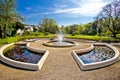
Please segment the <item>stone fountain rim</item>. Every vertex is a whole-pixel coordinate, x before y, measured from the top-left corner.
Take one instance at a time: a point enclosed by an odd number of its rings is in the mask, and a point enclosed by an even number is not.
[[[47,50],[43,50],[36,48],[30,46],[30,43],[26,43],[26,45],[27,49],[32,51],[35,52],[39,53],[43,53],[43,54],[42,58],[38,61],[39,62],[35,64],[31,63],[28,63],[16,61],[4,56],[3,54],[4,50],[11,46],[15,45],[17,43],[10,43],[12,44],[8,44],[4,46],[0,49],[0,60],[5,63],[14,67],[21,68],[22,69],[35,70],[40,70],[42,67],[46,59],[49,54],[49,51]],[[23,44],[25,44],[24,42]]]
[[[60,41],[58,40],[52,40],[50,41],[46,41],[42,44],[45,46],[52,47],[63,47],[61,48],[68,47],[72,47],[76,45],[76,42],[67,40],[63,40],[62,42],[67,42],[72,44],[70,45],[53,45],[49,43]]]
[[[113,46],[109,44],[103,43],[95,43],[91,44],[91,47],[84,49],[77,50],[73,50],[72,55],[74,58],[76,62],[81,69],[82,70],[90,70],[99,68],[107,66],[113,64],[118,61],[120,60],[120,55],[118,50]],[[115,52],[115,56],[113,58],[103,61],[91,63],[87,64],[83,63],[83,61],[79,58],[77,54],[83,53],[84,52],[88,52],[92,50],[93,49],[95,48],[93,47],[97,45],[98,46],[106,46],[110,48]]]

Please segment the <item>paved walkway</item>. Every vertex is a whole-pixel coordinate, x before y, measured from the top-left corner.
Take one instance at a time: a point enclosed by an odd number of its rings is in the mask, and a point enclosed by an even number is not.
[[[82,43],[78,41],[77,43],[82,45],[78,46],[65,48],[56,48],[43,46],[42,43],[46,40],[42,40],[36,43],[31,43],[31,45],[30,46],[42,49],[46,49],[49,50],[50,53],[47,58],[41,70],[39,71],[30,71],[14,68],[8,66],[3,64],[0,64],[0,80],[120,80],[120,62],[118,62],[112,65],[107,67],[94,70],[86,71],[81,71],[80,69],[74,60],[71,54],[72,50],[75,50],[89,47],[90,45],[91,44],[87,43],[82,42]]]

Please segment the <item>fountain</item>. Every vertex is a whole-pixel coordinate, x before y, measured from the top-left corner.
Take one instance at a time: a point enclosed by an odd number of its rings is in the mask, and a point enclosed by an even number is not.
[[[75,42],[67,40],[64,39],[64,35],[62,34],[58,34],[57,39],[50,41],[44,42],[43,45],[51,47],[70,47],[75,46]]]
[[[71,47],[73,48],[70,49],[74,58],[79,67],[83,70],[87,70],[99,68],[107,66],[112,64],[118,61],[120,55],[118,50],[114,47],[108,44],[102,43],[92,43],[91,46],[85,47],[84,46],[81,50],[77,45],[76,47],[75,44],[76,43],[65,39],[63,35],[59,35],[55,40],[45,42],[44,45],[47,46],[54,47],[54,48],[50,48],[47,50],[42,49],[42,48],[36,48],[39,46],[33,47],[35,46],[30,46],[30,44],[36,44],[34,45],[41,44],[42,47],[43,47],[43,42],[41,42],[41,40],[37,42],[28,43],[22,44],[17,44],[13,43],[3,46],[0,50],[0,60],[5,63],[15,67],[27,69],[34,70],[39,70],[41,69],[43,64],[49,53],[49,51],[47,51],[51,49],[56,50],[62,51],[60,50],[62,49],[54,49],[56,48],[59,47],[64,49],[64,47]],[[81,43],[82,47],[83,46],[86,45]],[[68,51],[69,55],[71,53],[69,53],[70,51]],[[75,46],[74,48],[71,46]],[[78,49],[80,50],[75,50]],[[88,43],[87,44],[88,46]],[[44,47],[45,48],[47,47]]]
[[[59,34],[58,37],[58,41],[61,42],[63,41],[64,35],[63,34]]]
[[[91,43],[91,46],[85,47],[82,48],[84,49],[75,50],[78,49],[79,45],[74,42],[64,38],[64,36],[61,32],[61,34],[58,34],[57,38],[44,42],[41,42],[41,40],[36,42],[32,42],[33,41],[37,39],[32,39],[27,41],[24,45],[20,43],[20,44],[13,43],[3,46],[0,50],[0,60],[10,65],[15,67],[27,69],[34,70],[39,70],[41,69],[43,64],[49,53],[49,51],[47,51],[51,49],[56,50],[52,48],[47,48],[48,50],[42,50],[43,45],[45,49],[46,48],[45,46],[49,47],[60,48],[68,47],[72,47],[71,49],[70,49],[75,60],[79,67],[83,70],[87,70],[99,68],[107,66],[112,64],[118,61],[120,55],[118,50],[114,47],[108,44],[102,43]],[[42,48],[37,48],[38,46],[35,48],[34,46],[30,46],[30,44],[32,44],[36,45],[41,44]],[[83,46],[85,45],[85,46],[89,44],[87,43],[86,45],[81,43],[79,43]],[[55,49],[60,51],[62,49]],[[29,43],[27,43],[28,41]],[[30,43],[31,41],[32,43]],[[73,47],[74,45],[75,47]],[[70,52],[69,50],[68,52]]]
[[[59,33],[57,37],[58,38],[50,41],[48,41],[44,42],[43,45],[51,47],[70,47],[75,46],[75,42],[68,40],[67,41],[64,37],[64,35],[61,29],[59,29]]]

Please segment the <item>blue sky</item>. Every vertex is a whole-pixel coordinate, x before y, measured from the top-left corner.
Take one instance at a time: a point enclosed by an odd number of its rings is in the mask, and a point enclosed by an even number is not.
[[[101,11],[102,7],[103,7],[112,1],[113,0],[17,0],[18,10],[18,11],[25,19],[26,20],[25,23],[28,24],[38,25],[41,20],[46,17],[55,19],[55,20],[58,24],[59,26],[63,25],[67,26],[65,25],[78,24],[84,24],[89,22],[94,21],[94,17]]]

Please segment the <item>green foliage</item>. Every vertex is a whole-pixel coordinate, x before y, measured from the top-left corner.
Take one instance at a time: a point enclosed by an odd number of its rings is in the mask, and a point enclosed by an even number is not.
[[[30,32],[28,36],[28,34],[23,36],[17,36],[4,38],[0,38],[0,46],[4,45],[5,44],[11,43],[19,41],[22,41],[26,39],[39,38],[51,38],[57,36],[55,34],[51,34],[49,33],[48,35],[44,35],[44,33],[36,32],[38,33],[34,32],[36,33],[32,32]],[[30,35],[33,34],[34,33],[34,35]],[[37,37],[36,35],[37,33]]]
[[[108,37],[112,36],[112,34],[108,29],[105,34],[105,36],[110,36]]]
[[[12,43],[18,41],[20,37],[19,36],[15,36],[13,37],[1,38],[0,39],[0,45],[2,45]]]
[[[92,24],[94,23],[90,23],[83,25],[82,32],[80,32],[84,35],[95,35],[96,33],[96,27]]]
[[[14,28],[17,30],[20,29],[24,29],[24,24],[23,24],[19,21],[18,20],[15,24]]]
[[[117,36],[120,40],[120,34],[117,34]]]
[[[45,36],[49,34],[48,32],[44,32],[44,34]]]
[[[36,32],[38,33],[35,32],[34,35],[28,35],[30,36],[26,35],[22,36],[17,36],[4,38],[0,38],[0,46],[6,44],[14,42],[21,41],[28,39],[37,38],[51,38],[57,36],[57,34],[52,34],[48,33],[46,36],[45,33],[40,33]],[[102,36],[101,37],[99,36],[94,36],[82,35],[78,35],[72,34],[74,35],[69,34],[65,36],[68,38],[81,39],[91,40],[100,41],[106,42],[111,41],[116,42],[120,41],[120,40],[115,38]],[[34,33],[32,32],[28,33],[30,34]],[[37,37],[36,34],[39,34]],[[120,35],[118,35],[119,36],[120,38]]]
[[[23,36],[29,36],[30,34],[30,32],[28,31],[24,31]]]
[[[116,38],[102,36],[94,36],[82,35],[76,35],[74,36],[69,35],[65,36],[68,38],[81,39],[91,40],[100,41],[107,42],[109,41],[107,40],[116,42],[120,41],[119,39],[114,39]]]
[[[74,36],[75,36],[75,35],[74,31],[71,35]]]
[[[0,23],[3,23],[1,24],[0,25],[0,29],[1,33],[0,31],[0,37],[5,37],[3,38],[7,37],[8,34],[10,36],[16,34],[14,33],[15,31],[14,27],[16,22],[20,20],[21,20],[20,15],[16,13],[17,8],[16,5],[16,0],[0,0]]]
[[[7,37],[7,43],[17,42],[19,40],[20,36],[16,36],[12,37]]]
[[[39,32],[31,32],[33,31],[29,32],[31,31],[25,31],[22,36],[36,36],[45,35],[43,34],[45,33],[49,34],[47,32],[43,32],[43,33]]]
[[[120,0],[114,0],[113,2],[109,4],[104,7],[103,8],[101,12],[100,12],[96,18],[97,26],[99,29],[101,26],[102,29],[100,30],[105,29],[106,26],[108,31],[109,30],[111,32],[112,36],[116,38],[117,36],[116,35],[120,33],[120,7],[119,3],[120,5]]]
[[[1,46],[8,43],[7,39],[5,38],[0,38],[0,46]]]
[[[80,34],[82,30],[82,25],[80,24],[75,24],[68,26],[64,27],[64,29],[63,29],[66,34]]]
[[[44,18],[40,23],[41,28],[42,32],[44,32],[57,33],[58,31],[58,27],[56,21],[54,19]]]

